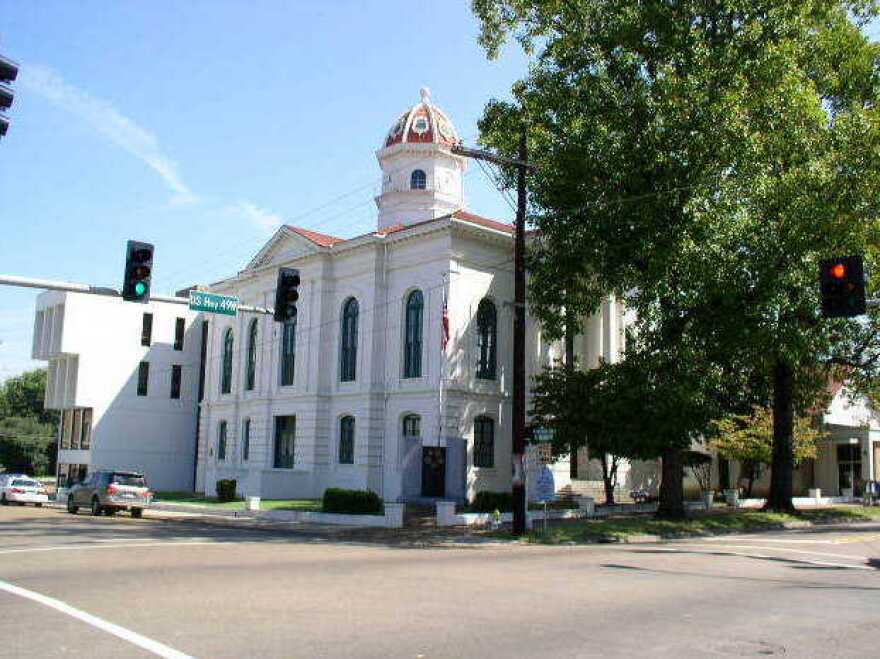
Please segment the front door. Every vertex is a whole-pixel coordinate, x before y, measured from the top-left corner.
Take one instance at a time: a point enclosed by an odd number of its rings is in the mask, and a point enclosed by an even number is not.
[[[446,449],[443,447],[423,447],[422,452],[422,497],[441,498],[445,496],[445,483]]]

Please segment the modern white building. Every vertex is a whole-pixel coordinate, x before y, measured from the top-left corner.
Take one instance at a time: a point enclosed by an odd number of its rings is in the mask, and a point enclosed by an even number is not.
[[[197,489],[213,495],[218,478],[236,478],[241,493],[269,498],[320,497],[326,487],[367,488],[390,500],[470,499],[479,490],[509,491],[511,484],[513,226],[467,212],[462,176],[469,162],[449,149],[460,139],[452,123],[422,89],[421,101],[397,118],[376,154],[383,174],[376,230],[346,240],[301,227],[281,226],[241,272],[210,287],[211,292],[239,296],[244,304],[272,307],[278,267],[298,267],[302,280],[296,320],[283,325],[264,315],[214,316],[209,320],[205,397],[201,405]],[[623,341],[623,311],[610,299],[579,335],[576,349],[586,367],[617,356]],[[562,345],[543,340],[537,323],[527,319],[527,378],[563,355]],[[564,480],[569,466],[559,463],[557,472]]]
[[[59,487],[78,480],[91,469],[113,468],[143,471],[151,488],[163,490],[189,490],[193,487],[196,438],[196,417],[201,347],[201,325],[186,306],[153,301],[146,304],[126,302],[120,298],[50,291],[37,297],[32,354],[33,358],[49,362],[45,406],[60,411],[58,466]]]

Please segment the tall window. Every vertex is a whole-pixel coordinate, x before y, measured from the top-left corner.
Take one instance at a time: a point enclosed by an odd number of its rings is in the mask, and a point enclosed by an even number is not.
[[[344,382],[349,381],[354,381],[356,376],[358,325],[359,308],[356,298],[349,298],[343,306],[341,333],[340,380]]]
[[[474,467],[490,468],[494,467],[494,422],[492,418],[484,416],[480,416],[475,419],[474,424]]]
[[[249,461],[249,456],[250,430],[251,426],[251,419],[249,418],[244,420],[242,427],[242,461]]]
[[[426,175],[424,171],[420,169],[417,169],[412,172],[411,177],[411,189],[415,190],[418,189],[422,190],[426,188]]]
[[[340,432],[338,458],[340,464],[354,464],[354,450],[355,420],[353,416],[345,416],[340,421]]]
[[[181,365],[172,365],[170,397],[172,399],[180,399],[181,386],[182,370]]]
[[[182,351],[184,345],[185,319],[178,317],[175,322],[175,335],[173,349],[176,351]]]
[[[224,334],[222,361],[221,384],[221,393],[226,394],[231,393],[234,342],[233,333],[231,328],[227,328]]]
[[[494,380],[496,376],[497,348],[497,313],[494,303],[488,299],[483,299],[478,306],[477,315],[478,351],[477,378]]]
[[[280,384],[284,386],[294,385],[295,363],[296,333],[296,317],[287,320],[283,325],[282,332],[280,368]]]
[[[217,458],[221,461],[225,461],[227,449],[227,423],[225,420],[219,422],[218,437]]]
[[[406,437],[420,437],[420,417],[417,415],[411,414],[404,417],[403,422],[403,435]]]
[[[405,325],[404,378],[413,378],[422,376],[421,368],[423,323],[423,296],[421,291],[415,290],[408,295],[406,306]]]
[[[245,386],[246,390],[250,391],[254,389],[255,384],[256,368],[257,340],[257,320],[255,317],[250,323],[248,335],[247,356],[246,381]]]
[[[81,431],[81,440],[80,445],[81,449],[89,449],[90,447],[91,438],[92,408],[84,408],[83,413]]]
[[[151,341],[153,318],[153,313],[143,313],[142,322],[142,327],[141,346],[151,346]]]
[[[275,423],[274,460],[272,465],[276,468],[293,468],[294,464],[295,432],[295,416],[276,416]]]
[[[143,361],[139,363],[138,375],[137,390],[137,396],[148,396],[149,369],[149,362]]]

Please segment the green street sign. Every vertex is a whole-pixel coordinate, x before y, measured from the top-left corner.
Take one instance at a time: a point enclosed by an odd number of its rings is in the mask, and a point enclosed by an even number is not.
[[[191,291],[189,298],[189,308],[194,311],[235,316],[237,312],[237,308],[240,302],[239,298],[235,296],[226,296],[200,291]]]
[[[537,426],[533,428],[533,440],[537,443],[552,442],[556,433],[553,428],[548,428]]]

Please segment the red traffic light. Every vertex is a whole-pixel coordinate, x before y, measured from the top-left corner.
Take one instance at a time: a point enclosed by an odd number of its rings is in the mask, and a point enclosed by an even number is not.
[[[845,278],[846,274],[846,266],[841,263],[837,263],[832,266],[830,270],[831,275],[836,279],[841,279]]]

